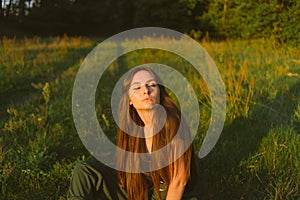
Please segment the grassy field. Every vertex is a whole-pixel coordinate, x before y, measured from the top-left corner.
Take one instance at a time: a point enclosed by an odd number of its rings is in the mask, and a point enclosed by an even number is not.
[[[201,172],[199,190],[203,195],[203,199],[296,199],[300,197],[300,50],[286,46],[277,46],[270,40],[255,40],[247,41],[233,40],[235,41],[214,42],[202,41],[201,45],[206,49],[218,66],[226,88],[227,98],[227,115],[225,125],[220,139],[211,153],[200,162]],[[65,199],[73,167],[79,161],[90,157],[77,135],[72,116],[72,90],[76,74],[84,58],[101,40],[86,38],[66,37],[18,39],[3,37],[0,42],[0,199]],[[205,82],[190,68],[181,68],[186,62],[179,58],[168,61],[169,53],[161,51],[142,50],[121,57],[108,68],[98,85],[106,86],[100,90],[108,95],[97,98],[96,108],[100,123],[104,130],[113,140],[115,133],[115,126],[111,114],[109,96],[116,80],[132,65],[163,61],[182,72],[188,79],[196,92],[200,107],[201,119],[194,146],[198,149],[208,126],[210,115],[210,101]]]

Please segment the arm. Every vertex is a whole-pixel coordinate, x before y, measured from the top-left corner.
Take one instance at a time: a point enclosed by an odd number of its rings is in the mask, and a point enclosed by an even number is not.
[[[186,165],[184,162],[183,158],[181,156],[176,162],[175,172],[173,178],[170,183],[168,187],[167,195],[166,200],[180,200],[182,197],[187,181],[188,177],[186,177],[186,170],[190,170],[188,169],[186,169]]]
[[[171,168],[172,172],[172,178],[169,183],[168,188],[166,200],[181,200],[185,189],[185,187],[190,177],[190,168],[191,154],[192,150],[190,146],[185,152],[184,147],[186,145],[184,140],[178,139],[172,140],[171,144],[173,148],[170,152],[170,157],[174,159],[177,155],[182,155],[172,164]]]

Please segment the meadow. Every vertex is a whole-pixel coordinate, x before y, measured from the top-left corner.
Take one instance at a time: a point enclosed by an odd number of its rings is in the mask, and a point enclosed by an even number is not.
[[[300,50],[286,45],[278,45],[271,40],[258,39],[256,40],[231,40],[216,42],[205,40],[200,42],[218,66],[226,89],[227,111],[225,124],[220,138],[213,151],[200,161],[201,170],[199,187],[204,199],[296,199],[300,197]],[[72,114],[72,90],[76,74],[83,60],[88,54],[101,40],[96,38],[74,37],[65,36],[44,38],[37,37],[20,39],[3,37],[0,42],[0,199],[65,199],[73,168],[78,161],[92,157],[82,144],[76,132]],[[211,103],[205,82],[191,67],[181,68],[190,64],[179,58],[169,60],[170,53],[162,51],[148,49],[130,53],[121,57],[111,65],[100,80],[98,88],[104,95],[97,95],[96,106],[99,122],[105,133],[114,141],[116,126],[111,115],[110,102],[110,94],[114,84],[122,74],[135,65],[151,62],[165,62],[185,75],[196,92],[200,108],[201,120],[194,145],[196,150],[200,147],[209,123],[211,107]]]

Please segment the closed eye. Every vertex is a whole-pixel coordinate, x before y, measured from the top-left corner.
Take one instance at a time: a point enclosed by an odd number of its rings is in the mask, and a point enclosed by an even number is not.
[[[154,88],[158,85],[155,83],[151,83],[153,84],[149,84],[148,86]]]
[[[134,87],[133,90],[138,90],[142,87]]]
[[[147,87],[155,88],[157,85],[158,84],[154,81],[149,81],[147,85]]]

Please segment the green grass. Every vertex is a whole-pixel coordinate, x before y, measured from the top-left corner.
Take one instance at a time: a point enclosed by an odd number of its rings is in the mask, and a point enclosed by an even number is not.
[[[300,198],[299,184],[300,180],[299,162],[300,158],[300,51],[287,46],[273,46],[272,41],[262,40],[236,40],[221,42],[201,42],[218,66],[226,88],[227,98],[227,115],[225,125],[220,139],[211,153],[200,161],[201,170],[199,187],[204,199],[293,199]],[[73,167],[77,162],[90,156],[82,144],[76,132],[72,116],[72,89],[77,71],[82,61],[88,53],[99,41],[86,38],[59,37],[55,38],[36,38],[27,39],[2,38],[0,45],[0,181],[0,199],[65,199]],[[115,124],[111,115],[109,96],[116,80],[130,67],[149,62],[164,63],[177,69],[187,77],[196,92],[200,107],[201,120],[195,143],[196,150],[198,149],[208,127],[210,116],[210,100],[205,81],[191,68],[181,66],[189,66],[187,62],[167,52],[150,50],[141,50],[124,55],[111,65],[100,80],[101,90],[105,95],[97,95],[96,106],[99,122],[108,136],[113,140],[115,136]]]

